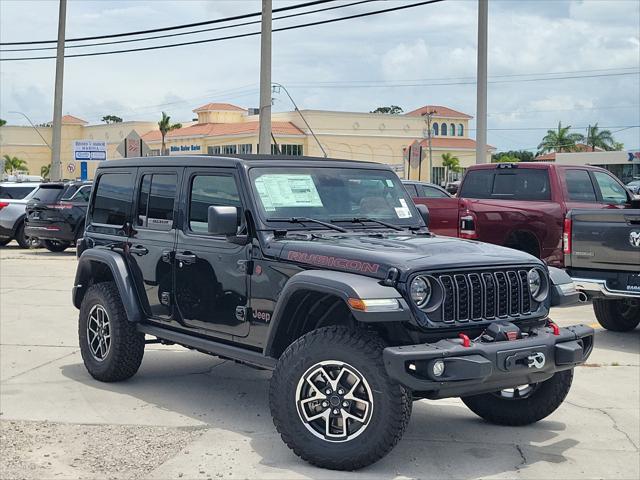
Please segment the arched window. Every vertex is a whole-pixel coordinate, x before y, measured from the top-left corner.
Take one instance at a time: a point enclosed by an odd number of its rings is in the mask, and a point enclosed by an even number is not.
[[[433,134],[434,136],[438,136],[439,134],[439,125],[436,123],[434,123],[433,128]]]
[[[447,134],[447,125],[446,123],[442,123],[441,128],[441,134],[442,136],[446,136]]]
[[[455,136],[456,128],[455,130],[455,125],[456,124],[452,123],[450,125],[450,134],[451,136]]]
[[[464,128],[463,124],[458,124],[458,133],[457,131],[458,136],[462,137],[464,134]]]

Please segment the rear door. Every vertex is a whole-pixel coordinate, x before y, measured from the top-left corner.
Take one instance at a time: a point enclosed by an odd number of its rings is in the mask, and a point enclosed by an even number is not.
[[[454,237],[458,236],[458,207],[459,203],[457,198],[454,198],[442,190],[434,186],[416,184],[417,193],[418,197],[414,198],[414,203],[426,205],[429,209],[430,217],[430,223],[429,227],[431,231],[437,234]]]
[[[173,256],[176,241],[177,187],[181,179],[183,168],[179,167],[149,168],[139,168],[136,183],[136,197],[134,205],[134,222],[127,256],[135,276],[137,289],[149,317],[161,320],[172,320],[174,311],[172,295],[173,287]]]

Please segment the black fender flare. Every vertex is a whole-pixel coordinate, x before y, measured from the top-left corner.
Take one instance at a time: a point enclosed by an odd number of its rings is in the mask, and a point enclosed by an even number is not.
[[[125,260],[120,253],[104,248],[93,248],[84,251],[81,255],[78,261],[72,296],[73,303],[76,308],[80,309],[83,298],[88,288],[93,269],[93,265],[97,263],[105,265],[111,272],[114,282],[118,289],[128,320],[132,322],[138,322],[144,319],[144,314],[137,297],[137,293],[134,286],[134,280],[127,267]]]
[[[366,323],[393,322],[403,322],[413,320],[410,308],[398,290],[390,286],[382,285],[378,279],[350,273],[336,271],[314,270],[306,270],[294,275],[286,284],[279,296],[271,319],[267,338],[264,349],[265,355],[270,355],[280,328],[286,321],[284,314],[287,305],[295,293],[303,290],[307,290],[334,295],[344,301],[351,311],[356,321]],[[348,302],[350,298],[363,300],[370,299],[387,299],[392,298],[398,300],[398,309],[390,311],[367,311],[357,310],[351,307]]]
[[[579,303],[579,294],[572,279],[566,271],[555,267],[548,267],[549,273],[550,291],[548,295],[550,302],[550,306],[559,307],[573,306]]]

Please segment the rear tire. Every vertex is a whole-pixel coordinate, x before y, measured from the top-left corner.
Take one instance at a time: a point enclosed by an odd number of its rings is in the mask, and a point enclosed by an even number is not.
[[[377,335],[339,326],[331,326],[315,330],[294,341],[279,359],[270,384],[269,399],[273,421],[284,442],[301,458],[319,467],[338,470],[355,470],[376,462],[388,453],[401,438],[408,423],[411,411],[411,393],[387,376],[382,357],[383,343]]]
[[[595,298],[593,301],[593,308],[597,319],[601,326],[610,331],[623,332],[630,331],[637,327],[640,323],[640,301],[631,299],[605,299]]]
[[[29,239],[30,238],[25,235],[25,225],[23,221],[18,227],[16,230],[15,239],[21,248],[25,249],[30,248],[31,244],[30,245]]]
[[[531,424],[543,419],[555,411],[563,402],[571,387],[573,376],[573,369],[558,372],[549,379],[541,383],[525,386],[530,389],[526,395],[518,396],[515,392],[519,387],[514,388],[511,397],[507,395],[511,389],[506,389],[498,392],[460,398],[470,410],[482,418],[492,423],[510,426],[521,426]]]
[[[137,371],[142,361],[145,345],[144,334],[138,331],[135,324],[129,321],[124,310],[117,287],[113,282],[93,284],[86,293],[81,304],[79,319],[79,342],[82,356],[85,366],[90,374],[97,380],[105,382],[113,382],[125,380],[133,376]]]
[[[44,240],[43,243],[45,248],[50,251],[56,253],[65,251],[70,245],[70,243],[65,241],[51,240]]]

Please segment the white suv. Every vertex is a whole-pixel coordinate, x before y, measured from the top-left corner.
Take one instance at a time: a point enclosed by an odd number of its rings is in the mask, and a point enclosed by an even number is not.
[[[0,246],[6,245],[14,238],[22,248],[29,248],[29,240],[24,233],[24,222],[26,214],[26,205],[37,190],[40,184],[39,182],[0,182]]]

